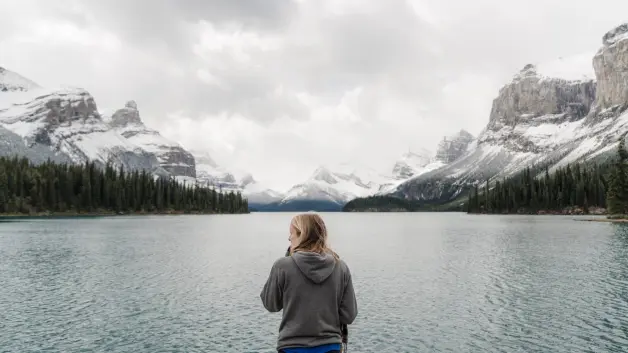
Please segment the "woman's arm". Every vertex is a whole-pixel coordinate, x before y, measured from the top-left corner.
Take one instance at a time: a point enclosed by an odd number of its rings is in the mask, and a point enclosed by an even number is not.
[[[349,270],[348,266],[344,265],[346,270],[348,279],[345,288],[339,308],[339,312],[340,320],[341,325],[351,325],[357,316],[358,312],[357,306],[357,302],[352,282],[351,274]]]
[[[275,262],[272,267],[268,278],[261,292],[260,297],[265,308],[270,312],[279,312],[283,307],[283,272],[278,268],[278,264],[279,263]]]

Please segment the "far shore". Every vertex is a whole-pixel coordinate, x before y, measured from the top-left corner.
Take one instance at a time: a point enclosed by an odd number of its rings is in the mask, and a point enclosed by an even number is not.
[[[210,215],[233,214],[249,214],[247,213],[223,213],[201,212],[168,211],[167,211],[162,212],[118,212],[120,213],[112,212],[47,212],[28,214],[21,214],[17,213],[7,214],[0,214],[0,222],[21,219],[52,219],[75,218],[97,218],[112,217],[135,216],[163,216],[186,215]]]

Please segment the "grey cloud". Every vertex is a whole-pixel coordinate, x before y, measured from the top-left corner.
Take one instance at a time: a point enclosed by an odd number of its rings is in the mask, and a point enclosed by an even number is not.
[[[276,50],[265,51],[252,47],[248,52],[257,65],[251,66],[241,63],[228,53],[215,52],[210,54],[212,63],[219,63],[218,67],[198,60],[198,65],[215,76],[220,84],[207,84],[193,79],[185,84],[194,97],[181,97],[189,100],[187,108],[208,113],[218,113],[228,111],[266,122],[283,115],[298,119],[308,117],[308,111],[296,98],[292,92],[307,92],[323,97],[332,104],[336,104],[346,91],[361,86],[385,85],[395,92],[415,98],[434,94],[434,80],[440,79],[431,63],[438,62],[438,56],[428,49],[439,44],[433,29],[413,15],[404,1],[392,0],[378,11],[362,14],[349,14],[337,17],[320,16],[312,28],[304,28],[313,35],[303,36],[298,23],[293,23],[282,36],[282,45]],[[288,93],[278,96],[273,93],[280,86],[284,86]],[[368,109],[363,114],[365,118],[373,117],[376,109]],[[301,17],[312,14],[300,13]]]
[[[444,101],[440,90],[445,84],[469,73],[485,74],[497,83],[503,83],[526,63],[572,54],[599,45],[602,34],[616,24],[628,9],[628,2],[608,0],[575,3],[565,7],[564,0],[544,0],[512,1],[478,0],[471,5],[465,1],[423,0],[442,21],[436,26],[417,17],[405,0],[370,1],[378,8],[372,12],[358,11],[337,16],[323,14],[321,1],[311,0],[307,8],[291,0],[160,0],[110,1],[92,0],[74,1],[75,7],[56,2],[23,0],[48,18],[58,16],[81,27],[98,26],[114,33],[131,49],[160,59],[164,64],[181,68],[184,72],[182,76],[171,75],[154,68],[144,68],[132,50],[128,50],[128,62],[122,62],[108,83],[92,81],[85,85],[110,88],[123,81],[125,87],[110,95],[133,95],[116,100],[135,99],[156,118],[174,110],[185,110],[193,117],[209,114],[234,113],[265,123],[283,115],[303,119],[308,117],[308,109],[296,99],[296,92],[308,92],[334,105],[346,91],[362,85],[365,97],[363,116],[370,119],[377,117],[377,102],[389,96],[414,104],[417,116],[424,105],[429,105],[430,114],[441,119],[462,119],[443,107],[456,102]],[[209,63],[193,54],[193,45],[199,37],[191,28],[200,20],[208,21],[219,30],[240,29],[281,38],[280,48],[266,51],[251,47],[248,53],[257,65],[244,65],[226,52],[213,52]],[[73,67],[66,65],[65,83],[77,84],[89,76],[82,72],[72,77]],[[195,76],[198,69],[205,69],[218,79],[219,85],[206,83]],[[491,100],[496,92],[469,92],[480,99]],[[89,55],[85,49],[78,50],[74,64]],[[0,22],[0,29],[15,28]],[[277,87],[284,87],[284,94],[276,94]],[[57,66],[63,70],[63,62],[52,60]],[[604,16],[590,15],[604,12]]]
[[[115,32],[124,38],[138,45],[154,45],[165,44],[169,49],[171,55],[176,56],[190,54],[190,50],[193,39],[190,34],[188,25],[203,20],[211,22],[218,26],[236,24],[247,30],[263,31],[278,30],[291,21],[291,16],[295,9],[295,4],[290,0],[136,0],[132,1],[120,0],[83,0],[79,2],[96,22]]]
[[[429,64],[437,62],[438,56],[428,50],[439,43],[438,34],[434,29],[413,15],[405,1],[391,0],[380,3],[378,12],[350,14],[334,17],[321,17],[317,25],[318,34],[314,46],[308,46],[308,38],[301,37],[298,32],[289,38],[287,49],[289,56],[285,60],[275,59],[296,87],[318,93],[322,93],[336,90],[341,92],[354,86],[392,78],[407,77],[421,71],[430,71]]]

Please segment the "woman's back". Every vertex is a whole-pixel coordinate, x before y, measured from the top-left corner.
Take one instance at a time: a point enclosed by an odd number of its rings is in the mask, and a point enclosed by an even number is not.
[[[283,310],[283,316],[279,329],[278,350],[293,347],[312,347],[330,344],[340,344],[342,336],[341,325],[350,325],[357,315],[357,304],[352,284],[350,272],[346,264],[329,253],[297,252],[291,256],[282,258],[276,261],[271,270],[271,274],[261,294],[262,301],[267,310],[273,312]]]

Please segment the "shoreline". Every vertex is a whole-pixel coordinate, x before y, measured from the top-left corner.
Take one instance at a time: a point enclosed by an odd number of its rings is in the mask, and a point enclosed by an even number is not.
[[[195,212],[171,211],[173,212],[129,212],[125,213],[107,212],[49,212],[51,213],[45,212],[33,214],[0,214],[0,222],[5,221],[24,219],[53,219],[76,218],[103,218],[108,217],[143,216],[171,216],[194,215],[231,215],[250,214],[250,212],[236,213]]]
[[[595,222],[614,223],[628,223],[628,219],[615,219],[603,218],[600,218],[596,219],[573,219],[574,221],[587,222]]]

